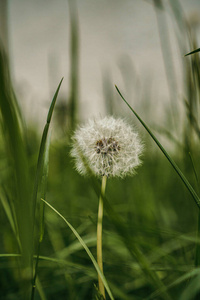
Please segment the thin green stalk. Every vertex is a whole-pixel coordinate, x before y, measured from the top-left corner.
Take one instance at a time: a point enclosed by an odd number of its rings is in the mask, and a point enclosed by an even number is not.
[[[38,268],[40,252],[41,244],[43,240],[44,232],[44,217],[45,205],[42,201],[41,205],[40,210],[40,233],[38,245],[36,259],[34,274],[34,276],[32,281],[32,285],[31,300],[33,300],[35,295],[36,285],[36,280],[38,273]]]
[[[105,193],[106,186],[107,176],[104,175],[102,178],[101,193],[99,199],[98,217],[97,224],[97,262],[101,271],[102,271],[103,274],[103,269],[102,250],[102,232],[103,214],[103,200]],[[105,300],[105,290],[104,285],[102,281],[100,276],[98,275],[99,291],[103,296]]]
[[[42,175],[43,177],[43,182],[41,186],[42,192],[42,197],[44,197],[45,187],[46,183],[45,182],[46,179],[44,179],[46,175],[47,177],[48,167],[48,160],[49,142],[48,135],[52,117],[55,105],[57,98],[63,79],[64,78],[62,78],[55,93],[50,106],[47,117],[45,126],[43,132],[38,158],[36,173],[33,192],[32,199],[32,217],[33,221],[32,228],[32,234],[34,235],[35,230],[36,212],[37,201],[38,193],[38,189],[41,181]],[[31,299],[34,299],[35,287],[35,281],[36,279],[38,259],[36,261],[35,270],[33,270],[32,275],[32,284]],[[37,250],[39,254],[40,248],[40,244]],[[32,270],[33,268],[33,259],[32,260]],[[32,245],[34,249],[34,245],[32,244]],[[33,254],[32,257],[33,258]]]
[[[32,268],[32,243],[33,235],[31,230],[32,222],[30,199],[31,179],[29,169],[27,150],[27,146],[25,142],[24,135],[25,133],[23,123],[11,81],[7,59],[3,49],[0,49],[0,109],[1,119],[0,123],[2,130],[2,139],[5,139],[5,147],[6,153],[5,160],[10,171],[7,179],[12,181],[12,188],[10,189],[8,184],[10,203],[10,210],[15,218],[16,228],[17,238],[20,242],[20,250],[22,255],[20,259],[19,270],[20,277],[18,276],[21,290],[21,299],[27,299],[26,295],[30,293]],[[9,184],[9,180],[5,182]]]
[[[38,189],[41,178],[42,171],[43,167],[43,161],[46,143],[50,125],[54,109],[57,98],[63,79],[64,78],[62,78],[55,93],[50,106],[47,117],[45,126],[43,132],[38,158],[36,174],[35,178],[33,194],[32,198],[32,202],[33,208],[32,206],[33,219],[34,223],[33,224],[33,231],[34,233],[35,219],[36,211],[37,197]]]
[[[36,280],[38,273],[38,269],[39,259],[41,244],[43,240],[44,232],[44,216],[45,206],[44,202],[40,202],[40,222],[39,235],[39,239],[37,247],[37,252],[35,266],[32,282],[31,300],[35,299],[34,298],[36,286]],[[44,153],[43,175],[42,177],[41,188],[41,197],[45,199],[46,193],[47,180],[48,174],[49,157],[50,137],[50,133],[47,137]]]

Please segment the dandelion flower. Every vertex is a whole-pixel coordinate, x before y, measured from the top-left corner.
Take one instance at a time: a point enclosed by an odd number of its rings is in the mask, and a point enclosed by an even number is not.
[[[83,126],[77,129],[73,137],[73,147],[70,155],[75,158],[76,170],[83,175],[88,175],[88,169],[92,171],[97,176],[115,177],[116,176],[123,178],[127,175],[133,175],[136,169],[141,163],[140,157],[143,150],[143,146],[137,134],[127,122],[120,118],[114,119],[116,118],[110,116],[102,119],[96,120],[91,119]]]
[[[110,116],[99,120],[89,120],[87,124],[77,129],[73,137],[73,147],[71,152],[71,156],[75,158],[76,168],[81,174],[86,175],[91,171],[97,176],[101,176],[102,178],[101,191],[99,199],[99,203],[97,223],[97,262],[103,274],[102,246],[102,232],[103,210],[103,202],[105,194],[106,184],[107,178],[116,176],[124,178],[127,175],[133,175],[137,167],[141,164],[140,157],[143,150],[143,146],[138,136],[138,133],[134,131],[132,127],[126,123],[123,119],[116,119]],[[101,278],[98,274],[99,292],[105,300],[105,289]]]

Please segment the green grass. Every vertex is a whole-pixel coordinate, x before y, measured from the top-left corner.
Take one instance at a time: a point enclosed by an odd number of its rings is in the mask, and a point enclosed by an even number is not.
[[[0,123],[1,127],[0,138],[0,166],[1,170],[0,183],[0,232],[1,236],[0,251],[0,298],[5,300],[30,299],[67,299],[71,300],[88,299],[101,299],[98,290],[98,272],[102,278],[107,290],[106,299],[175,299],[187,300],[198,299],[200,271],[199,266],[200,258],[199,185],[200,160],[199,149],[200,129],[198,119],[199,111],[200,79],[199,48],[189,34],[180,9],[175,6],[173,1],[169,1],[171,8],[171,16],[177,23],[177,35],[187,31],[190,48],[185,52],[186,45],[180,44],[180,35],[176,39],[182,52],[181,58],[184,75],[185,88],[180,99],[183,111],[176,105],[176,114],[171,115],[170,109],[166,113],[165,118],[170,121],[159,125],[154,130],[156,117],[151,121],[145,119],[145,102],[149,101],[145,93],[144,103],[137,107],[137,114],[133,105],[129,106],[129,99],[121,95],[121,99],[115,88],[108,85],[109,77],[105,83],[105,95],[112,95],[112,103],[107,105],[107,110],[116,113],[122,106],[127,116],[136,123],[139,119],[143,126],[138,126],[145,143],[145,153],[143,157],[143,164],[136,176],[124,179],[108,179],[104,201],[103,242],[103,255],[104,277],[101,273],[96,262],[96,230],[98,202],[100,191],[100,182],[94,178],[85,178],[76,173],[70,154],[70,139],[71,131],[65,130],[59,139],[50,139],[49,129],[51,121],[53,130],[57,129],[52,115],[59,97],[60,83],[51,103],[48,116],[44,123],[44,130],[42,136],[28,124],[24,124],[23,116],[13,90],[5,55],[1,50],[0,57]],[[78,21],[75,8],[71,3],[71,49],[77,50],[71,52],[70,109],[69,129],[74,128],[78,118]],[[170,45],[165,49],[165,43],[170,43],[161,36],[165,68],[173,63],[173,54]],[[159,9],[165,12],[165,8],[156,6],[158,24],[162,22]],[[172,99],[176,88],[167,78]],[[163,25],[167,36],[166,18]],[[175,117],[176,128],[171,120]],[[170,75],[172,68],[165,73]],[[42,197],[46,202],[40,201]]]

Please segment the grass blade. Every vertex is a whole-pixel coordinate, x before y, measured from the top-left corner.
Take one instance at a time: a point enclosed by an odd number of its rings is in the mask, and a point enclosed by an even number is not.
[[[152,138],[163,153],[170,163],[179,176],[190,193],[195,202],[200,209],[200,199],[195,191],[186,178],[176,164],[172,159],[167,152],[160,143],[149,128],[143,121],[139,116],[133,109],[125,99],[119,90],[117,86],[115,86],[117,90],[117,91],[122,99],[127,105],[140,122],[147,131]]]
[[[32,212],[33,224],[32,229],[34,235],[35,228],[36,208],[38,191],[39,183],[42,182],[41,184],[42,196],[46,195],[45,194],[46,186],[46,180],[48,169],[48,161],[49,143],[50,139],[48,139],[48,137],[49,127],[51,122],[52,116],[57,98],[63,79],[64,78],[62,78],[58,86],[51,103],[48,113],[45,127],[44,128],[41,142],[40,147],[38,158],[36,174],[34,187],[32,199],[32,208],[33,206]],[[37,273],[38,258],[37,256],[36,262],[35,271],[33,275],[32,282],[32,286],[31,299],[34,299],[35,285],[35,284]],[[38,248],[37,251],[39,257],[40,246],[43,236],[43,216],[44,210],[42,209],[43,213],[42,214],[41,229]],[[42,180],[42,173],[43,175],[43,179],[45,180]]]
[[[40,219],[39,224],[40,222],[39,235],[39,239],[37,247],[37,254],[36,258],[34,274],[33,276],[32,289],[31,299],[33,300],[34,298],[35,291],[36,287],[36,281],[38,270],[39,259],[40,251],[41,244],[43,240],[44,230],[44,214],[45,204],[40,202]],[[50,133],[47,137],[47,141],[45,147],[44,156],[44,160],[43,173],[41,183],[41,196],[44,198],[46,195],[46,189],[48,173],[49,165],[49,158],[50,138]]]
[[[194,54],[200,51],[200,48],[199,48],[197,49],[196,49],[184,55],[184,56],[188,56],[189,55]]]
[[[47,138],[48,133],[51,120],[53,112],[57,98],[60,89],[61,83],[62,85],[63,78],[62,78],[55,93],[48,112],[46,124],[44,128],[41,142],[40,147],[37,165],[36,175],[35,179],[35,183],[33,193],[32,204],[33,202],[33,213],[35,219],[35,214],[37,198],[38,188],[40,180],[41,179],[43,166],[45,149]]]
[[[72,225],[66,220],[63,215],[59,213],[56,209],[43,199],[41,199],[44,203],[50,207],[56,214],[60,216],[72,231],[83,247],[87,253],[91,260],[98,274],[101,278],[106,289],[110,297],[110,299],[112,299],[114,300],[114,298],[111,292],[105,277],[104,276],[99,267],[94,257],[89,249],[81,237]]]
[[[11,171],[9,175],[9,184],[11,184],[12,188],[8,187],[12,203],[13,203],[21,248],[22,255],[20,259],[21,288],[23,292],[23,296],[20,298],[26,298],[30,288],[32,269],[32,243],[33,237],[31,228],[32,228],[31,198],[30,193],[31,182],[29,174],[28,159],[26,146],[27,146],[24,139],[21,116],[19,112],[10,77],[8,65],[5,54],[2,49],[0,52],[0,107],[2,122],[2,131],[4,135],[6,151],[6,161],[11,167]]]

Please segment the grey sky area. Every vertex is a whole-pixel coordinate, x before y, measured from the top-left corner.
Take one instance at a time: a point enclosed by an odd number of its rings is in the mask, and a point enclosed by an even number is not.
[[[182,63],[184,52],[192,50],[186,40],[184,45],[184,32],[181,37],[181,31],[172,12],[170,1],[165,1],[165,12],[161,9],[157,19],[155,9],[151,1],[131,0],[76,0],[79,19],[79,32],[80,42],[79,53],[80,57],[79,99],[80,104],[79,111],[82,119],[100,114],[105,115],[104,99],[105,85],[105,77],[115,96],[114,84],[118,85],[137,108],[144,95],[150,93],[156,104],[155,110],[165,106],[169,101],[168,85],[159,36],[159,29],[163,40],[169,39],[170,43],[166,48],[169,53],[169,64],[168,77],[172,71],[181,90]],[[28,119],[41,122],[47,110],[53,94],[60,80],[64,75],[64,80],[61,90],[60,96],[67,100],[69,92],[69,79],[70,69],[69,52],[70,46],[69,9],[67,0],[16,0],[8,2],[8,36],[11,72],[19,100],[25,112]],[[185,1],[179,1],[185,13],[186,18],[192,20],[198,40],[200,27],[196,20],[200,17],[200,0]],[[162,22],[163,17],[167,25],[167,35]]]

